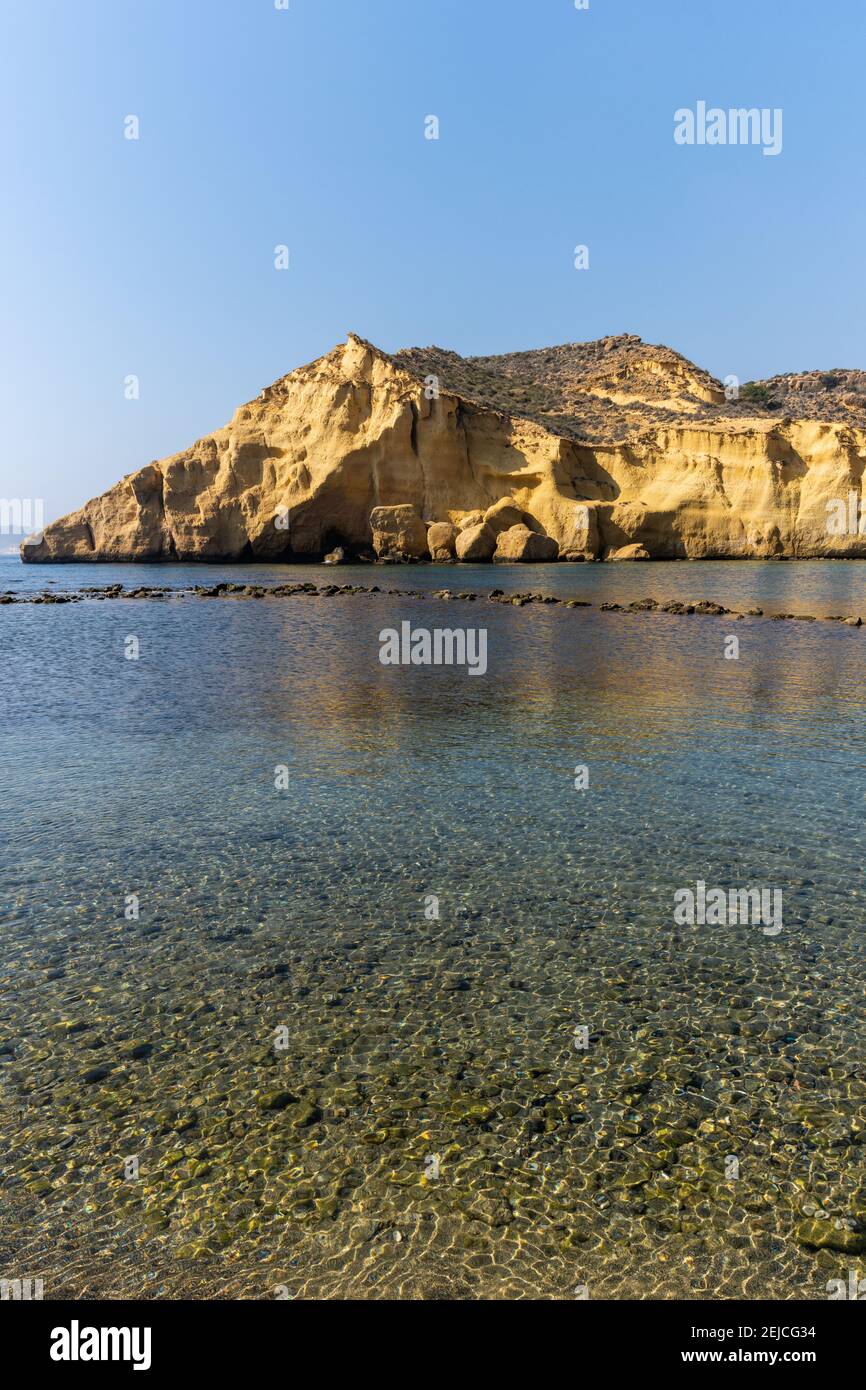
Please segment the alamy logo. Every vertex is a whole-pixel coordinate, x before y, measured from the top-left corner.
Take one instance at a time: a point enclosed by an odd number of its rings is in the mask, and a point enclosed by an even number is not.
[[[380,631],[379,638],[380,645],[379,660],[382,665],[446,665],[467,666],[469,675],[479,676],[485,674],[487,669],[487,629],[440,629],[412,628],[410,621],[402,621],[399,633],[394,627]]]
[[[25,1278],[23,1279],[0,1279],[0,1301],[42,1301],[44,1284],[42,1278]]]
[[[680,145],[762,145],[763,156],[775,156],[782,152],[782,125],[783,113],[781,108],[709,108],[704,100],[696,102],[696,109],[680,108],[674,114],[674,141]]]
[[[866,534],[866,514],[859,494],[853,490],[848,492],[847,499],[837,498],[828,500],[826,504],[827,516],[826,533],[831,536],[856,536]]]
[[[21,498],[9,499],[0,497],[0,534],[9,535],[21,535],[38,540],[44,527],[44,499]]]
[[[765,935],[772,936],[778,935],[782,928],[782,890],[777,888],[735,888],[707,887],[704,881],[698,880],[694,889],[686,888],[676,890],[674,896],[674,922],[678,925],[761,925]]]
[[[849,1268],[847,1282],[840,1278],[829,1280],[825,1287],[830,1301],[843,1300],[862,1301],[866,1300],[866,1279],[862,1279],[858,1271]]]
[[[55,1361],[132,1361],[134,1370],[149,1370],[151,1363],[151,1328],[106,1327],[80,1326],[78,1320],[72,1320],[69,1327],[55,1327],[51,1333],[50,1358]]]

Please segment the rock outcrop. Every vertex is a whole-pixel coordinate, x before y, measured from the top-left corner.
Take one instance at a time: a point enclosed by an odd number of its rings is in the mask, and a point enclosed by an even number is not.
[[[467,562],[485,562],[491,560],[496,547],[497,540],[495,531],[486,523],[482,522],[461,530],[458,534],[456,540],[456,551],[458,559]]]
[[[435,562],[446,562],[454,558],[456,553],[455,546],[457,534],[456,526],[449,522],[435,522],[427,528],[427,546],[431,559]]]
[[[547,562],[556,561],[559,557],[559,548],[557,542],[550,537],[538,534],[521,523],[499,532],[493,557],[494,562],[514,563],[519,562]]]
[[[642,544],[631,544],[620,547],[613,547],[609,549],[604,557],[608,561],[625,561],[648,560],[652,557]]]
[[[508,498],[503,498],[485,511],[483,520],[497,536],[503,531],[525,523],[526,515]]]
[[[150,463],[21,547],[27,561],[262,560],[319,559],[342,548],[346,557],[425,558],[489,559],[510,549],[577,560],[642,549],[653,558],[866,556],[866,531],[859,522],[866,457],[866,375],[850,371],[776,378],[729,403],[720,383],[675,353],[627,337],[498,358],[464,359],[437,349],[413,349],[390,356],[352,334],[344,345],[279,380],[237,411],[230,423],[170,458]],[[778,414],[801,401],[809,415]]]
[[[412,504],[393,506],[378,506],[373,508],[370,515],[373,548],[378,559],[415,560],[428,558],[427,528]]]

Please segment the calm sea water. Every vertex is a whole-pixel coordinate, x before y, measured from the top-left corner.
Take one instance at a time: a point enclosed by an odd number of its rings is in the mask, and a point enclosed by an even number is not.
[[[263,585],[300,581],[374,584],[384,587],[432,590],[440,588],[526,590],[558,596],[624,602],[644,596],[682,600],[710,599],[731,608],[765,607],[767,613],[788,612],[860,614],[866,623],[866,565],[847,561],[770,562],[760,561],[722,561],[510,566],[488,565],[371,567],[363,564],[334,568],[317,565],[238,565],[227,567],[207,564],[113,565],[22,565],[17,557],[0,555],[0,592],[14,593],[118,584],[128,587],[151,585],[185,588],[225,580]]]
[[[1,1270],[45,1279],[46,1297],[88,1293],[246,1296],[571,1297],[584,1285],[593,1296],[824,1297],[827,1280],[845,1276],[866,1230],[864,1017],[864,635],[837,624],[687,618],[489,604],[482,596],[492,585],[592,599],[712,598],[736,608],[866,615],[866,566],[842,562],[322,570],[317,567],[28,567],[0,560],[0,590],[303,579],[478,591],[475,603],[387,596],[110,602],[0,608],[3,880],[0,964],[3,1210],[0,1219]],[[379,631],[409,618],[415,626],[487,628],[488,672],[380,665]],[[785,925],[776,937],[756,925],[676,926],[673,893],[696,884],[780,887]],[[739,660],[723,656],[729,633],[739,637]],[[128,636],[139,638],[139,660],[124,659]],[[589,787],[575,789],[576,766],[589,768]]]

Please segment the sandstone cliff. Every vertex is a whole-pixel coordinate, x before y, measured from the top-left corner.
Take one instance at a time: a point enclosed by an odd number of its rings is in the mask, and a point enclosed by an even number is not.
[[[674,352],[625,337],[497,358],[463,359],[439,349],[410,349],[391,357],[352,334],[344,345],[282,378],[237,411],[230,423],[172,457],[147,465],[21,547],[25,561],[219,560],[317,558],[339,546],[352,553],[389,557],[458,554],[482,558],[548,558],[554,549],[524,533],[550,538],[564,558],[591,558],[629,547],[656,558],[866,555],[866,534],[829,534],[828,504],[860,497],[866,454],[866,394],[861,373],[803,374],[754,385],[738,402],[727,402],[721,384]],[[804,404],[799,419],[789,413],[792,400]]]

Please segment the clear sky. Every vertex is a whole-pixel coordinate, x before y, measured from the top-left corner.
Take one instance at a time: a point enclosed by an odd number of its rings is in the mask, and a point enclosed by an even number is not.
[[[136,467],[188,445],[278,376],[328,350],[351,329],[389,349],[435,342],[469,355],[630,333],[675,347],[719,376],[760,377],[787,370],[866,366],[864,99],[866,7],[862,0],[592,0],[586,12],[569,0],[289,0],[289,10],[257,0],[0,0],[0,99],[2,335],[0,497],[44,498],[46,521],[74,508]],[[755,146],[678,146],[673,114],[702,100],[710,106],[783,109],[783,149],[775,158]],[[274,269],[274,247],[289,246],[290,269]],[[574,269],[575,245],[589,246],[589,270]],[[439,117],[439,140],[425,140],[425,117]],[[123,137],[129,114],[141,122],[138,141]],[[125,400],[124,381],[139,377],[140,399]]]

